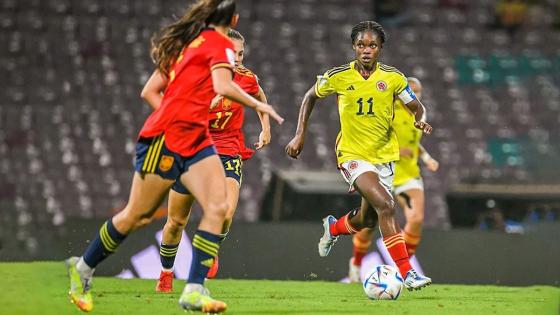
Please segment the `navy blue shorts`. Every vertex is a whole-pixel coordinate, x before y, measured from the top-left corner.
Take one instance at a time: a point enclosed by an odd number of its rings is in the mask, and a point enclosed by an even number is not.
[[[165,144],[165,136],[161,135],[153,138],[140,138],[137,143],[136,147],[135,170],[141,174],[156,174],[165,179],[176,180],[180,177],[180,175],[186,172],[190,166],[207,157],[217,154],[215,147],[211,145],[204,148],[192,156],[185,157],[168,149]]]
[[[233,178],[241,185],[242,179],[242,160],[240,156],[235,156],[235,157],[224,155],[220,155],[220,158],[224,167],[226,177]],[[181,194],[190,194],[187,188],[181,183],[180,179],[177,179],[172,187],[173,190]]]

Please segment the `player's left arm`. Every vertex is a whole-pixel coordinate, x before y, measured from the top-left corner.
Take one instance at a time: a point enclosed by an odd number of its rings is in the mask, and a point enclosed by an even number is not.
[[[144,86],[141,92],[141,98],[143,99],[155,110],[160,106],[163,98],[163,93],[167,86],[168,80],[160,71],[156,69],[152,74]]]
[[[426,122],[425,108],[421,101],[417,97],[408,84],[406,77],[400,75],[397,90],[395,94],[415,116],[414,126],[418,129],[422,130],[424,133],[429,134],[433,131],[431,125]]]
[[[430,171],[435,172],[438,170],[439,166],[439,162],[431,156],[425,148],[420,144],[419,147],[419,151],[421,160],[423,161],[426,166]]]
[[[257,111],[260,121],[262,128],[262,130],[259,136],[259,139],[255,146],[257,150],[261,149],[270,143],[271,139],[270,122],[268,114],[259,112]],[[259,86],[258,92],[255,96],[255,98],[264,103],[268,103],[266,96],[262,88]]]

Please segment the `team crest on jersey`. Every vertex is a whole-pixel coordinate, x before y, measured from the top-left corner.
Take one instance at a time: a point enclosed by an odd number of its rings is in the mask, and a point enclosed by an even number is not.
[[[378,91],[384,92],[387,88],[387,83],[385,81],[381,80],[379,81],[377,81],[376,86]]]
[[[226,111],[230,109],[231,109],[231,107],[232,101],[230,99],[224,98],[222,102],[222,109]]]
[[[348,170],[351,172],[358,168],[358,162],[354,161],[350,161],[348,165]]]
[[[163,172],[166,172],[170,170],[172,166],[174,161],[174,157],[173,156],[163,155],[161,158],[159,165],[159,169]]]

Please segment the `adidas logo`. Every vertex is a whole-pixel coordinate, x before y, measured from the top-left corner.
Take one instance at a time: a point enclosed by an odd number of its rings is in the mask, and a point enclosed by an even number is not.
[[[209,268],[213,265],[214,261],[214,258],[211,258],[201,261],[201,264]]]
[[[345,90],[355,90],[355,87],[354,89],[353,85],[351,85]]]

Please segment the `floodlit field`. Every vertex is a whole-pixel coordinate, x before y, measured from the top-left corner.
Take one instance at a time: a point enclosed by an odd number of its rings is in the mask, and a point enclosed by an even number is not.
[[[434,285],[420,292],[404,292],[397,301],[369,301],[363,293],[361,286],[329,282],[268,281],[262,280],[208,280],[208,286],[215,297],[222,299],[228,303],[229,307],[227,314],[322,314],[397,314],[401,315],[442,314],[536,314],[540,315],[559,314],[560,300],[560,288],[542,286],[520,287],[458,285]],[[34,263],[0,263],[0,314],[55,314],[81,314],[69,301],[67,297],[68,283],[63,262],[38,262]],[[94,279],[94,309],[92,314],[132,314],[136,315],[185,314],[177,304],[178,297],[184,281],[174,282],[175,293],[171,294],[155,294],[155,280],[127,280],[99,277]]]

